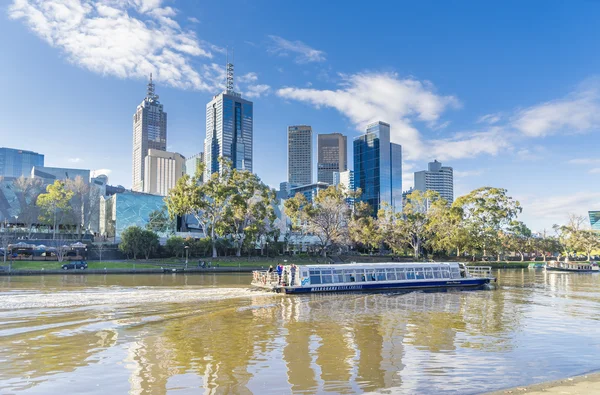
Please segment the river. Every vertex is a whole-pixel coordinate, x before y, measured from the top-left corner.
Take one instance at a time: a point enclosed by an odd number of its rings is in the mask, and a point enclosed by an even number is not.
[[[333,294],[287,296],[248,289],[251,274],[84,275],[0,277],[0,394],[80,394],[268,394],[381,393],[404,394],[474,394],[600,370],[600,274],[558,273],[526,270],[499,270],[497,289],[480,291],[394,294]]]

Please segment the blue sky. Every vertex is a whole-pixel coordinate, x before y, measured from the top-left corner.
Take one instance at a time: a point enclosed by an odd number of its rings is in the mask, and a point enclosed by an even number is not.
[[[205,133],[205,105],[224,83],[225,48],[235,48],[236,88],[255,103],[254,142],[255,172],[274,188],[286,178],[286,126],[309,123],[316,133],[342,132],[352,139],[372,120],[390,122],[394,141],[403,145],[405,190],[412,184],[412,171],[424,169],[434,158],[455,168],[455,196],[481,186],[503,187],[525,207],[521,218],[537,231],[565,221],[568,212],[583,214],[589,209],[600,209],[600,164],[598,131],[600,127],[600,32],[597,28],[600,2],[528,1],[481,2],[477,1],[378,1],[367,3],[309,1],[297,2],[252,1],[208,2],[173,0],[18,0],[0,2],[0,146],[29,149],[46,154],[46,165],[110,170],[110,183],[131,186],[132,115],[145,94],[146,76],[153,71],[161,101],[168,113],[168,149],[190,156],[202,150]]]

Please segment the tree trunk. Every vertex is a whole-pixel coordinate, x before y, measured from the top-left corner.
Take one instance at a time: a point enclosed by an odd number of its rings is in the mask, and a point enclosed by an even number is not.
[[[524,260],[524,254],[520,252],[520,257],[521,257],[520,261],[523,262]]]
[[[241,257],[241,247],[239,244],[236,250],[236,257]]]
[[[497,262],[500,262],[501,258],[501,255],[499,254],[497,254]]]
[[[543,257],[543,261],[546,262],[546,255],[544,252]]]
[[[212,253],[212,257],[215,258],[218,256],[217,250],[216,248],[216,244],[214,228],[214,223],[213,226],[211,228],[211,235]]]
[[[587,260],[590,261],[591,261],[591,252],[587,252]]]
[[[456,249],[457,253],[456,251],[456,256],[457,258],[460,257],[460,247],[457,246]]]

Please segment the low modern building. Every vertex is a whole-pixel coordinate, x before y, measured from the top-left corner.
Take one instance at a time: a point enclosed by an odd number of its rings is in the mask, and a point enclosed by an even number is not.
[[[590,223],[592,229],[600,231],[600,211],[588,211]]]
[[[419,190],[424,192],[429,190],[433,190],[438,192],[442,198],[446,200],[450,205],[453,201],[453,171],[452,167],[442,166],[442,163],[435,160],[428,164],[428,170],[420,171],[414,173],[414,189]]]
[[[44,165],[44,156],[35,152],[24,150],[0,147],[0,177],[7,178],[29,177],[34,166],[43,167]]]
[[[82,178],[85,183],[90,183],[90,170],[84,169],[61,168],[51,167],[38,166],[34,166],[31,171],[31,178],[40,178],[45,181],[43,182],[52,183],[56,180],[73,180],[78,176]]]
[[[303,194],[310,203],[312,203],[316,197],[319,191],[327,189],[329,186],[329,184],[321,182],[317,182],[310,184],[291,188],[290,192],[289,197],[293,197],[299,193]]]
[[[177,181],[185,174],[185,159],[181,154],[165,151],[149,149],[148,154],[145,158],[144,193],[166,196],[170,189],[176,186]]]
[[[131,226],[137,226],[144,229],[149,222],[151,213],[157,211],[162,211],[165,205],[163,197],[158,195],[127,191],[123,193],[117,193],[108,197],[101,197],[100,210],[100,234],[118,243],[124,230]],[[175,231],[172,229],[167,232],[159,233],[159,237],[166,238]]]

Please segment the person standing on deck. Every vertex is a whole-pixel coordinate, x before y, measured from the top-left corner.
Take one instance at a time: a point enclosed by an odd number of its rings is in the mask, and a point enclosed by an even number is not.
[[[283,271],[283,266],[280,262],[277,267],[278,281],[279,284],[281,284],[282,277]]]
[[[292,264],[290,269],[291,277],[290,285],[293,286],[295,285],[295,281],[296,269],[297,269],[295,264]]]

